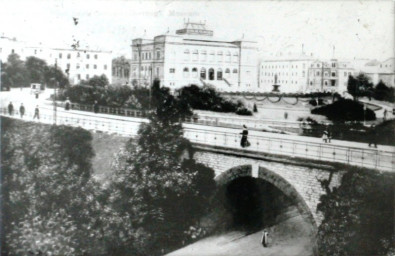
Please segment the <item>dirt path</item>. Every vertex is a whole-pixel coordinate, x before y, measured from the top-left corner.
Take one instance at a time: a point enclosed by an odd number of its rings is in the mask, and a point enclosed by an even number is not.
[[[296,255],[305,256],[313,255],[313,246],[309,234],[309,224],[304,221],[301,216],[296,216],[276,225],[268,229],[270,234],[269,247],[265,248],[260,244],[261,236],[261,231],[248,235],[239,231],[233,231],[219,235],[210,236],[171,253],[167,256],[256,256],[292,256]]]

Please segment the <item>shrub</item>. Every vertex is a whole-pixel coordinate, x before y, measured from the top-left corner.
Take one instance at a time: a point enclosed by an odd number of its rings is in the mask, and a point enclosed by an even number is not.
[[[236,110],[236,114],[241,115],[247,116],[251,116],[253,115],[251,111],[244,107],[240,107]]]
[[[310,101],[309,99],[309,104],[313,106],[317,106],[317,101],[315,99],[311,99]]]
[[[375,112],[369,109],[364,110],[364,106],[360,103],[355,101],[346,99],[347,100],[340,100],[328,105],[314,109],[310,112],[313,114],[317,114],[326,116],[329,120],[342,122],[347,121],[355,121],[372,120],[376,120]]]

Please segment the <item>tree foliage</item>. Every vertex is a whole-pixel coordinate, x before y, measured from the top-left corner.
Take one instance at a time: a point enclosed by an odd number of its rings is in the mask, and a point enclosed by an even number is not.
[[[363,256],[378,255],[394,255],[395,251],[394,242],[394,209],[393,205],[394,199],[394,193],[395,175],[386,173],[382,174],[376,172],[357,169],[345,173],[341,181],[341,185],[331,191],[327,188],[329,194],[321,196],[318,208],[324,215],[324,219],[319,228],[318,239],[318,247],[320,255],[336,256],[359,255]]]
[[[352,96],[356,99],[361,96],[372,96],[372,93],[373,85],[370,81],[369,77],[362,73],[361,73],[356,77],[354,78],[351,74],[348,79],[347,90]]]
[[[395,91],[393,87],[388,87],[381,79],[378,84],[374,87],[374,92],[373,97],[377,100],[379,100],[391,102],[395,102]]]
[[[364,106],[360,103],[355,101],[349,100],[339,100],[331,104],[310,110],[312,114],[324,115],[330,120],[339,122],[350,121],[376,120],[375,112],[369,109],[364,110]]]
[[[113,244],[113,248],[118,248],[116,252],[120,255],[130,250],[136,255],[155,255],[163,253],[162,248],[170,248],[180,244],[185,235],[184,231],[195,222],[205,209],[207,200],[215,186],[213,170],[184,158],[190,144],[182,135],[182,127],[180,121],[187,113],[181,109],[183,105],[165,89],[160,88],[157,83],[153,89],[153,103],[154,110],[150,118],[150,123],[141,125],[138,134],[137,143],[130,143],[124,153],[120,155],[114,167],[115,171],[109,190],[112,191],[110,201],[116,214],[126,221],[125,225],[132,230],[124,244]]]
[[[189,103],[192,108],[202,110],[208,110],[218,112],[231,112],[236,113],[242,115],[252,115],[251,111],[247,109],[241,101],[234,102],[230,100],[223,98],[213,87],[207,86],[200,87],[196,85],[192,85],[181,88],[178,92],[179,98]]]
[[[68,78],[60,69],[53,66],[48,66],[44,60],[34,57],[27,57],[26,61],[22,61],[17,54],[10,54],[8,58],[6,63],[3,63],[1,77],[2,86],[17,87],[24,87],[28,86],[32,83],[38,83],[45,84],[49,87],[53,87],[55,85],[55,81],[59,82],[59,87],[63,88],[69,84]]]
[[[1,192],[3,207],[3,224],[2,243],[3,253],[8,253],[12,255],[20,255],[19,250],[29,250],[46,255],[56,252],[57,248],[66,248],[69,253],[69,248],[74,248],[76,254],[81,254],[85,251],[94,250],[101,247],[90,246],[99,243],[101,235],[100,230],[95,228],[100,210],[99,205],[96,201],[99,186],[91,178],[91,160],[93,153],[91,146],[91,135],[87,131],[62,126],[57,127],[23,122],[2,118],[1,149],[2,183]],[[29,240],[32,236],[37,236],[36,240]]]

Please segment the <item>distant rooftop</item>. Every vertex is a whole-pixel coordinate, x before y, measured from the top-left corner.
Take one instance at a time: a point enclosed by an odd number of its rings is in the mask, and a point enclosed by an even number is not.
[[[181,35],[196,35],[213,36],[213,31],[211,30],[206,29],[205,23],[202,23],[190,22],[189,21],[184,24],[184,28],[180,29],[176,31],[176,34]]]

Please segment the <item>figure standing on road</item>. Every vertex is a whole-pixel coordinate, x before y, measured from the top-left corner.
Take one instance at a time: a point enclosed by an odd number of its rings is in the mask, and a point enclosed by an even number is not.
[[[244,147],[242,148],[250,146],[250,144],[248,140],[248,130],[246,126],[244,124],[243,126],[243,130],[241,134],[242,135],[241,142],[241,147]]]
[[[287,119],[288,117],[288,113],[286,112],[284,112],[284,119]]]
[[[377,147],[377,133],[376,128],[374,124],[372,124],[369,130],[368,138],[369,140],[369,147],[371,147],[372,143],[376,149]]]
[[[39,92],[37,90],[35,93],[35,98],[38,99],[39,97]]]
[[[25,106],[24,108],[23,103],[21,103],[19,110],[20,116],[22,119],[25,113]]]
[[[67,110],[65,111],[70,110],[71,104],[70,99],[69,101],[69,97],[68,96],[65,102],[65,110]]]
[[[35,110],[34,114],[33,119],[37,118],[39,121],[40,117],[39,115],[39,111],[38,104],[35,109]]]
[[[12,117],[14,109],[12,102],[10,102],[8,106],[8,111],[9,115],[11,115]]]
[[[387,109],[385,109],[383,113],[383,120],[386,121],[387,117]]]
[[[95,101],[93,106],[94,112],[94,113],[98,113],[99,111],[99,106],[97,101]]]
[[[329,134],[328,129],[325,129],[323,133],[322,140],[323,138],[324,143],[327,143],[329,138]]]
[[[264,246],[262,247],[267,247],[268,245],[268,238],[269,234],[265,229],[262,233],[261,244]]]

